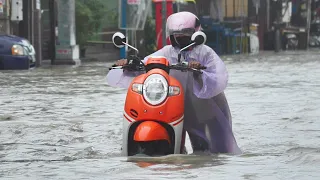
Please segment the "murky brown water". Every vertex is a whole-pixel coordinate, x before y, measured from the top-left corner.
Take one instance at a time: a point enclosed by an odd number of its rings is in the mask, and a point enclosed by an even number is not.
[[[238,156],[230,156],[222,155],[209,157],[187,156],[174,156],[156,160],[150,159],[130,160],[120,156],[122,111],[126,90],[110,87],[104,82],[108,64],[102,63],[87,63],[80,67],[45,67],[29,71],[0,71],[0,179],[206,179],[250,179],[302,179],[307,180],[320,178],[320,120],[320,59],[318,54],[311,54],[298,52],[292,54],[248,56],[238,56],[225,58],[230,75],[230,81],[226,94],[229,101],[233,117],[233,126],[238,143],[245,154]]]

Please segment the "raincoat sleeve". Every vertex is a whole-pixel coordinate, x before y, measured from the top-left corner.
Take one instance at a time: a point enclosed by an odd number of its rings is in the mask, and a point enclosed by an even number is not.
[[[226,67],[224,63],[220,58],[211,48],[207,47],[202,51],[203,55],[201,59],[199,59],[202,65],[207,67],[204,71],[203,69],[203,74],[196,76],[194,76],[195,80],[193,81],[194,93],[198,98],[205,99],[209,99],[219,94],[224,91],[227,85],[228,81],[228,73]]]
[[[134,78],[142,74],[142,72],[136,72],[128,71],[121,69],[112,69],[114,70],[110,70],[107,75],[107,81],[108,85],[115,87],[126,88],[128,88]],[[167,48],[165,47],[144,58],[143,63],[145,63],[150,56],[164,56],[164,54]]]

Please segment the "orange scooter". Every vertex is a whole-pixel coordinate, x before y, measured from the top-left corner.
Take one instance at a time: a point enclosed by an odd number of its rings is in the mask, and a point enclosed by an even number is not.
[[[145,64],[135,55],[128,58],[128,64],[121,66],[117,66],[113,65],[109,70],[118,69],[122,69],[130,71],[142,71],[141,75],[138,76],[133,79],[128,89],[124,109],[122,151],[122,155],[127,156],[132,156],[141,154],[151,156],[159,156],[171,154],[180,154],[184,153],[185,132],[183,128],[184,118],[184,91],[182,86],[178,80],[170,76],[170,70],[191,71],[195,73],[202,73],[200,69],[205,69],[205,67],[200,67],[199,69],[189,68],[187,62],[180,62],[182,51],[192,46],[204,44],[207,37],[203,32],[199,31],[194,33],[191,39],[192,43],[181,50],[178,56],[178,63],[170,65],[167,58],[155,56],[149,57]],[[118,32],[113,35],[112,40],[115,46],[120,48],[126,45],[134,50],[138,53],[137,49],[126,43],[126,38],[122,33]]]

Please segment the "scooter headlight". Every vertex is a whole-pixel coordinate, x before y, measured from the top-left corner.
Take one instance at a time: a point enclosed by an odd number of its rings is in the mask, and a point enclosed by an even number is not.
[[[168,94],[168,83],[164,77],[162,75],[158,74],[153,74],[146,78],[145,82],[144,80],[143,89],[143,96],[147,102],[151,104],[152,105],[156,105],[160,104],[167,98]]]

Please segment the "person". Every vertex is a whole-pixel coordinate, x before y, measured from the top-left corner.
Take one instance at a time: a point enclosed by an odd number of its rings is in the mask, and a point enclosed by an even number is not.
[[[231,115],[227,101],[224,92],[228,82],[228,73],[225,64],[213,50],[206,45],[199,45],[181,52],[181,61],[187,61],[189,66],[195,68],[202,66],[207,66],[201,75],[190,72],[183,72],[176,70],[170,70],[170,75],[180,81],[185,91],[185,115],[184,128],[188,133],[191,143],[194,152],[225,153],[233,153],[237,154],[241,152],[233,135]],[[167,45],[150,55],[144,58],[145,63],[150,56],[165,56],[169,61],[169,63],[177,63],[179,50],[189,44],[193,33],[201,30],[200,20],[195,15],[189,12],[180,12],[170,15],[167,19],[166,34],[170,39],[171,45]],[[117,87],[128,88],[133,78],[140,74],[139,72],[127,71],[126,70],[114,69],[107,74],[107,81],[109,85]],[[122,59],[117,61],[116,65],[121,66],[126,64],[128,60]]]

